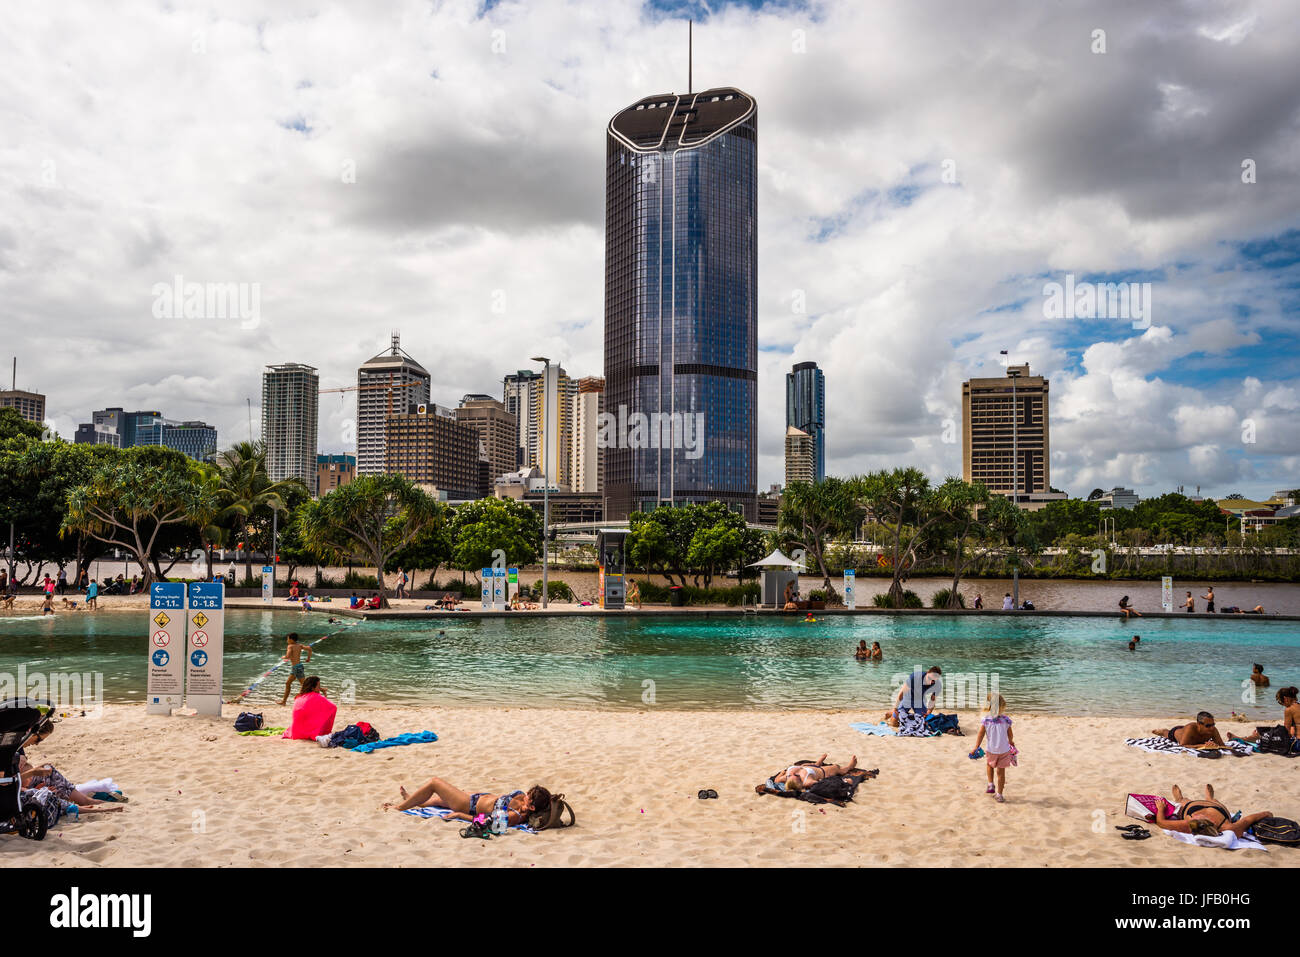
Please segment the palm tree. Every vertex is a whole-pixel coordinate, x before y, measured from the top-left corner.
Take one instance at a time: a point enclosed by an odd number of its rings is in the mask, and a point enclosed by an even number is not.
[[[863,512],[855,500],[853,487],[843,479],[829,477],[817,483],[798,481],[790,483],[783,491],[778,519],[778,535],[783,541],[797,545],[812,559],[822,576],[825,590],[829,593],[832,587],[825,561],[826,548],[830,540],[850,537],[862,520]]]
[[[229,541],[230,530],[217,523],[222,507],[220,494],[221,480],[219,471],[213,464],[206,462],[195,462],[192,471],[194,482],[207,493],[199,499],[199,504],[191,511],[190,518],[196,528],[206,559],[206,580],[212,580],[213,550],[222,547]]]
[[[217,497],[222,507],[212,523],[232,529],[236,542],[243,543],[245,562],[245,580],[251,578],[251,549],[247,534],[249,523],[257,509],[267,507],[279,512],[288,508],[284,498],[292,488],[305,489],[305,484],[295,477],[272,483],[266,468],[266,451],[262,442],[239,442],[229,449],[217,454],[214,460],[218,482]]]

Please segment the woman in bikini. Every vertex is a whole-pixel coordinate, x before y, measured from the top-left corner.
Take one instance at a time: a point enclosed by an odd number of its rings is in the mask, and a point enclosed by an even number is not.
[[[1300,703],[1297,699],[1300,692],[1295,686],[1280,688],[1276,693],[1275,700],[1283,708],[1282,725],[1292,740],[1292,750],[1297,750],[1297,739],[1300,739]],[[1257,727],[1255,732],[1248,736],[1229,735],[1229,739],[1253,744],[1259,740],[1261,732],[1270,729],[1266,727]]]
[[[537,784],[526,792],[518,790],[503,794],[488,792],[471,793],[458,788],[437,777],[433,777],[412,794],[403,787],[398,788],[403,800],[399,802],[387,802],[382,805],[384,810],[393,809],[402,811],[418,807],[443,807],[451,810],[450,819],[472,821],[479,814],[489,817],[499,805],[506,809],[509,827],[525,823],[531,813],[546,811],[550,805],[550,792]]]
[[[1173,802],[1158,799],[1155,823],[1163,829],[1200,835],[1217,836],[1224,832],[1232,832],[1239,838],[1243,836],[1244,832],[1259,821],[1272,816],[1271,810],[1248,815],[1243,815],[1236,821],[1231,820],[1232,816],[1227,807],[1215,798],[1213,787],[1207,783],[1205,787],[1206,799],[1185,801],[1179,785],[1174,785],[1172,789]]]
[[[856,754],[847,765],[826,764],[827,755],[823,754],[815,764],[797,764],[789,767],[769,779],[770,786],[779,791],[791,791],[806,790],[827,777],[846,774],[856,767]],[[755,787],[756,793],[762,793],[769,783]]]

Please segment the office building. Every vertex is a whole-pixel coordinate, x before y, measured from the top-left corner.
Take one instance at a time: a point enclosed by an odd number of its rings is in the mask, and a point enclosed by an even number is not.
[[[119,448],[123,447],[120,434],[113,429],[97,427],[94,423],[83,423],[78,425],[74,435],[74,444],[104,444]]]
[[[605,412],[633,425],[625,434],[622,428],[605,450],[604,483],[610,521],[663,504],[722,501],[754,520],[757,482],[757,118],[754,98],[732,87],[682,95],[664,94],[646,97],[616,114],[606,127]]]
[[[319,454],[316,456],[315,493],[319,497],[350,483],[356,475],[356,456],[344,454]]]
[[[150,444],[139,440],[140,430],[146,427],[159,425],[167,421],[159,410],[125,411],[121,406],[92,411],[91,422],[79,425],[73,440],[78,443],[111,444],[121,448],[129,448],[139,444]],[[109,432],[116,438],[108,438]]]
[[[134,446],[158,445],[178,450],[191,458],[201,461],[209,461],[217,450],[217,431],[214,427],[198,420],[178,421],[159,419],[150,424],[137,427]]]
[[[784,454],[785,464],[785,483],[787,487],[794,482],[812,483],[815,477],[815,443],[813,437],[807,433],[793,426],[788,426],[785,438]]]
[[[479,434],[473,427],[458,423],[452,410],[432,404],[412,404],[406,413],[388,417],[386,432],[387,436],[385,470],[389,473],[401,474],[417,484],[438,490],[439,495],[452,499],[473,499],[478,497]]]
[[[963,443],[963,478],[969,482],[981,482],[995,493],[1010,497],[1023,508],[1034,510],[1052,500],[1065,499],[1065,494],[1050,492],[1049,381],[1041,376],[1031,376],[1029,365],[1009,366],[1005,377],[969,379],[962,387]]]
[[[9,390],[0,390],[0,408],[14,408],[22,418],[30,422],[43,424],[45,419],[46,398],[44,394],[22,390],[13,389]]]
[[[411,405],[429,404],[430,376],[427,370],[401,348],[399,333],[393,332],[389,350],[366,361],[358,368],[356,430],[357,452],[357,474],[377,474],[386,471],[386,422],[390,416],[404,413]]]
[[[1101,509],[1134,509],[1140,501],[1140,497],[1131,489],[1117,487],[1105,492],[1095,500]]]
[[[472,394],[464,396],[454,414],[457,423],[476,429],[479,439],[478,457],[486,464],[486,481],[479,481],[476,486],[482,495],[491,495],[491,483],[501,476],[516,470],[519,431],[516,417],[506,410],[504,403],[487,395]]]
[[[812,481],[821,482],[825,477],[825,396],[824,375],[815,362],[802,362],[794,365],[792,371],[786,375],[786,424],[807,434],[812,440],[814,466]]]
[[[316,494],[319,387],[319,377],[314,367],[297,363],[267,365],[263,375],[262,406],[262,436],[266,454],[267,473],[273,483],[292,478],[300,479],[312,494]]]

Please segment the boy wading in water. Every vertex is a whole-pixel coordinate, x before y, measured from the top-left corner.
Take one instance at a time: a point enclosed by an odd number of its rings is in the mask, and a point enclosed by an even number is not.
[[[291,672],[285,686],[284,694],[280,703],[282,705],[286,704],[293,681],[297,680],[301,688],[305,675],[305,664],[310,663],[313,653],[311,647],[301,642],[296,631],[288,634],[288,643],[286,651],[281,660],[291,662]],[[305,649],[307,657],[305,662],[300,661],[301,654]]]

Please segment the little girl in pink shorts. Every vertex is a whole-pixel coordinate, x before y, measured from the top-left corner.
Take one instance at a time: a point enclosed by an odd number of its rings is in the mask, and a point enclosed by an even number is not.
[[[1005,714],[1005,701],[1000,695],[989,694],[987,712],[982,720],[972,757],[979,751],[981,743],[986,741],[986,767],[988,783],[986,793],[993,795],[998,803],[1004,803],[1003,791],[1005,783],[1006,768],[1017,765],[1017,750],[1015,746],[1010,717]],[[994,784],[996,771],[996,789]]]

